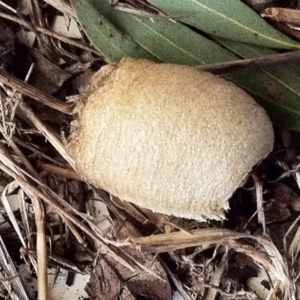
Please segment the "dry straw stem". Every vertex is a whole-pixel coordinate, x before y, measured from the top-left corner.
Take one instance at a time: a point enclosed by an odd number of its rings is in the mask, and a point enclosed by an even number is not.
[[[75,180],[82,181],[82,178],[74,171],[70,169],[63,168],[55,166],[56,165],[46,164],[41,164],[40,166],[46,171],[50,172],[63,177]]]
[[[70,16],[74,18],[76,18],[76,15],[73,9],[72,8],[66,1],[62,0],[45,0],[43,1],[47,3],[64,14]]]
[[[104,237],[101,237],[90,229],[71,214],[69,210],[67,210],[40,190],[29,183],[20,176],[15,173],[9,168],[0,162],[0,168],[7,174],[15,179],[23,190],[24,190],[26,194],[32,195],[33,193],[37,197],[41,198],[44,202],[50,205],[55,208],[58,213],[69,220],[73,223],[94,240],[100,243],[104,251],[111,255],[119,262],[134,272],[135,268],[127,259],[122,258],[118,249],[114,249],[108,245],[103,242]],[[68,208],[72,208],[69,205]]]
[[[45,223],[44,208],[38,196],[29,189],[27,191],[27,196],[31,199],[35,214],[35,218],[37,233],[37,238],[36,247],[38,252],[37,261],[38,285],[38,289],[39,293],[38,298],[40,300],[48,300],[47,271],[47,250],[46,246]],[[5,171],[9,170],[10,173],[15,174],[26,183],[29,184],[28,180],[26,178],[16,167],[12,159],[9,154],[4,147],[0,143],[0,153],[1,159],[0,168],[5,172],[10,175],[10,174]]]
[[[43,27],[37,26],[33,27],[29,22],[16,16],[13,16],[9,14],[2,12],[0,12],[0,17],[17,23],[34,32],[40,32],[47,35],[57,39],[61,41],[74,46],[81,49],[92,53],[96,55],[102,59],[104,61],[106,61],[106,58],[98,51],[93,48],[90,47],[81,43],[70,38],[68,38],[62,35],[49,30]]]
[[[16,137],[12,137],[13,141],[17,144],[31,151],[36,157],[43,158],[46,160],[51,162],[62,167],[65,166],[65,163],[63,163],[47,155],[41,151],[37,145],[34,145],[28,142],[24,142],[18,138]]]
[[[37,261],[38,285],[39,296],[39,300],[48,299],[47,272],[47,251],[46,244],[45,227],[45,223],[44,208],[40,199],[33,194],[29,193],[27,194],[31,199],[35,214],[35,220],[37,232],[37,236],[36,247],[38,252]],[[1,95],[1,113],[2,121],[1,132],[7,143],[18,157],[28,171],[34,177],[38,180],[39,176],[27,158],[22,152],[11,138],[13,131],[9,131],[6,125],[7,122],[10,122],[9,117],[6,117],[6,114],[14,116],[14,110],[9,112],[5,111],[5,106]],[[27,180],[25,176],[18,171],[15,167],[12,159],[9,153],[4,146],[0,144],[0,150],[2,158],[2,162],[5,162],[7,166],[13,169],[25,180]],[[15,98],[19,97],[15,95]]]
[[[266,8],[262,16],[263,17],[269,18],[275,21],[281,22],[285,22],[290,23],[296,25],[300,25],[300,11],[297,9],[293,9],[277,7],[272,7],[270,8]]]
[[[81,269],[79,269],[77,265],[67,259],[57,255],[52,254],[48,254],[48,257],[49,261],[52,261],[65,268],[71,270],[76,273],[81,274],[87,274],[88,272],[87,270],[85,271]],[[28,255],[36,257],[37,253],[35,250],[27,248],[22,248],[19,252],[23,255]]]
[[[18,109],[19,109],[19,113],[31,122],[47,139],[61,155],[70,165],[72,167],[76,166],[75,165],[74,160],[68,155],[61,141],[58,137],[56,133],[55,133],[48,127],[43,123],[37,117],[33,112],[24,102],[20,102]]]
[[[243,59],[227,62],[210,64],[201,66],[194,67],[198,70],[201,70],[213,73],[214,74],[222,74],[238,72],[243,71],[247,71],[276,65],[280,64],[289,63],[295,63],[299,61],[300,57],[300,50],[283,53],[268,55],[262,57],[247,59]]]
[[[160,277],[152,271],[141,264],[121,249],[117,249],[112,245],[108,245],[104,242],[114,243],[113,242],[108,240],[101,236],[97,227],[88,219],[84,217],[71,206],[58,197],[57,196],[55,200],[48,196],[47,193],[48,191],[53,197],[54,193],[48,190],[50,189],[39,182],[37,182],[41,187],[45,189],[44,192],[40,191],[39,189],[28,183],[15,173],[7,167],[0,162],[0,168],[5,172],[16,180],[25,192],[30,195],[34,195],[42,199],[46,203],[50,204],[54,208],[55,208],[62,218],[73,223],[94,240],[101,244],[101,248],[123,265],[129,269],[129,270],[134,271],[137,266],[143,270],[157,277]],[[70,213],[70,211],[77,214],[81,216],[84,220],[94,231],[93,231],[83,224]],[[6,161],[5,156],[1,156],[2,161]],[[116,244],[120,247],[120,243],[115,243]],[[13,169],[18,170],[17,169],[13,165]],[[56,200],[61,200],[58,204]]]
[[[216,299],[218,292],[220,292],[219,289],[214,288],[217,287],[220,285],[220,284],[223,274],[224,273],[227,266],[229,252],[228,254],[228,247],[225,247],[225,251],[220,262],[213,275],[209,284],[213,286],[211,287],[209,287],[208,292],[207,292],[205,297],[204,300],[211,300]]]
[[[36,88],[24,82],[5,72],[1,70],[0,71],[0,81],[6,85],[16,90],[22,94],[32,98],[33,99],[47,106],[66,114],[72,114],[73,108],[73,106],[61,102],[54,97],[48,94],[43,92]]]
[[[276,277],[283,282],[287,282],[287,272],[281,256],[275,246],[268,240],[244,233],[240,233],[224,229],[199,229],[195,230],[191,230],[192,235],[188,235],[183,232],[174,232],[166,234],[161,234],[145,237],[137,237],[131,239],[132,245],[136,247],[142,251],[146,251],[159,253],[166,252],[170,252],[190,247],[214,245],[220,245],[229,246],[238,252],[241,252],[252,258],[255,262],[263,266],[265,270],[267,270],[275,274]],[[252,246],[243,244],[237,241],[240,239],[248,239],[254,241],[261,247],[265,248],[267,252],[263,252],[252,247]]]
[[[45,191],[43,191],[36,187],[34,185],[27,181],[23,174],[27,172],[22,172],[20,168],[14,164],[12,160],[9,157],[9,155],[2,146],[0,153],[0,168],[7,174],[16,180],[20,186],[25,192],[29,197],[36,197],[42,199],[45,203],[49,204],[54,208],[55,208],[60,215],[73,223],[94,240],[100,243],[104,251],[113,256],[119,262],[133,271],[135,269],[127,259],[123,259],[120,254],[119,250],[108,245],[104,242],[105,238],[101,236],[98,232],[97,227],[88,219],[83,217],[87,224],[91,226],[95,230],[93,231],[80,221],[71,214],[71,212],[75,213],[81,217],[83,216],[70,205],[61,199],[57,196],[55,200],[51,198],[55,193],[50,190],[47,186],[36,180],[28,174],[29,178],[37,183]],[[61,200],[58,204],[57,200]],[[47,193],[50,193],[50,197]]]
[[[68,154],[74,159],[76,171],[89,182],[100,188],[104,189],[124,200],[134,203],[157,212],[200,220],[209,219],[223,219],[224,210],[228,209],[228,199],[245,178],[255,164],[266,157],[272,149],[274,136],[272,125],[265,112],[251,97],[230,82],[206,72],[197,71],[192,67],[167,64],[157,64],[144,60],[136,60],[127,58],[115,65],[106,65],[93,78],[91,84],[95,91],[89,96],[83,109],[79,108],[79,118],[74,122],[69,144],[66,147]]]
[[[158,257],[158,260],[171,280],[174,285],[183,298],[185,300],[193,300],[196,298],[191,296],[185,291],[185,290],[182,285],[182,284],[178,278],[173,273],[169,268],[165,262],[161,257]]]

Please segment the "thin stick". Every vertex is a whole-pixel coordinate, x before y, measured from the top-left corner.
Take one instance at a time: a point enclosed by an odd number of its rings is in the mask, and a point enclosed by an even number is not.
[[[283,128],[279,131],[281,131],[281,135],[283,143],[286,149],[286,152],[288,160],[289,161],[292,168],[293,169],[297,169],[298,163],[299,165],[299,160],[292,140],[291,133],[288,129],[283,129]],[[300,189],[300,174],[299,170],[298,170],[293,173],[293,174],[299,189]]]
[[[28,120],[32,122],[35,127],[42,133],[44,134],[47,139],[55,148],[70,165],[73,168],[75,168],[75,163],[73,159],[68,155],[62,143],[57,137],[55,134],[50,131],[51,130],[44,125],[27,106],[24,102],[20,102],[19,107],[20,113],[25,116]]]
[[[180,280],[178,280],[177,276],[174,276],[174,275],[169,268],[163,259],[159,256],[158,255],[158,260],[159,262],[162,266],[165,271],[166,272],[173,283],[184,300],[193,300],[194,298],[187,293],[184,289]]]
[[[37,237],[36,246],[38,255],[37,256],[37,264],[38,282],[39,300],[44,300],[48,299],[47,273],[47,251],[46,244],[45,221],[45,217],[43,203],[40,201],[38,196],[36,195],[29,189],[26,194],[30,197],[33,206],[37,232]],[[3,145],[0,144],[0,150],[3,155],[1,160],[2,162],[13,166],[13,163],[8,152]],[[21,178],[25,182],[29,183],[23,174],[21,174],[17,169],[14,174],[14,170],[10,172]],[[30,170],[32,167],[28,161],[28,163],[31,167]],[[9,167],[6,168],[10,171]],[[20,155],[20,153],[17,154]]]
[[[269,55],[262,57],[255,58],[249,59],[245,59],[222,63],[211,64],[202,66],[195,67],[200,70],[204,70],[215,74],[234,73],[232,72],[246,71],[260,68],[284,63],[288,62],[292,63],[295,62],[300,61],[300,50],[285,53]],[[98,55],[105,61],[106,61],[105,57],[96,50],[73,40],[51,31],[42,27],[34,27],[38,31],[49,35],[64,42]],[[32,26],[27,22],[19,18],[6,13],[0,12],[0,17],[16,22],[22,25],[31,30],[33,30]]]
[[[83,179],[78,175],[79,174],[73,171],[74,170],[58,167],[54,165],[48,164],[41,164],[41,167],[45,170],[55,174],[61,176],[71,179],[73,179],[79,181],[83,181]]]
[[[261,182],[258,177],[254,174],[252,174],[252,177],[254,181],[255,185],[256,196],[257,208],[258,223],[262,224],[263,232],[264,236],[266,236],[266,226],[264,209],[263,204],[263,186]]]
[[[80,268],[75,264],[71,261],[58,255],[53,254],[49,254],[48,257],[48,259],[53,261],[61,265],[65,268],[72,270],[77,273],[84,274],[82,275],[88,274],[88,271],[87,271],[82,268]],[[35,257],[37,256],[37,254],[35,249],[25,248],[21,248],[20,251],[21,254]]]
[[[47,106],[66,114],[72,114],[73,108],[73,106],[71,105],[66,104],[58,100],[54,97],[26,83],[11,75],[7,73],[2,70],[0,70],[0,82],[1,82],[6,85],[31,98]]]
[[[209,288],[205,296],[204,300],[215,300],[220,289],[218,288],[220,285],[221,280],[226,268],[228,260],[228,247],[224,247],[225,249],[224,253],[219,264],[216,268],[214,272],[210,281]]]
[[[47,267],[47,251],[46,244],[45,221],[45,216],[43,204],[40,199],[33,194],[29,195],[31,199],[34,210],[35,221],[37,230],[37,236],[36,247],[38,255],[37,256],[37,263],[38,285],[38,289],[39,293],[38,300],[48,300]],[[29,172],[35,177],[39,180],[39,176],[26,157],[20,150],[17,146],[12,139],[9,138],[4,135],[8,143],[19,157]]]
[[[291,63],[300,62],[300,50],[290,52],[270,55],[255,58],[232,61],[228,62],[211,64],[207,65],[199,66],[196,67],[197,70],[202,70],[210,72],[214,74],[221,74],[238,72],[243,71],[247,71],[255,69],[264,68],[262,67],[272,66],[285,63]]]
[[[300,23],[300,11],[297,9],[292,9],[277,7],[273,7],[269,8],[266,8],[261,16],[264,17],[266,17],[278,22],[287,22],[292,24],[299,25]]]
[[[7,134],[2,133],[8,144],[13,150],[17,155],[24,165],[27,170],[31,175],[37,179],[40,179],[38,174],[31,164],[27,158],[15,143],[11,138],[6,135]]]
[[[57,165],[59,165],[62,167],[64,167],[66,165],[62,163],[41,152],[42,151],[38,149],[31,145],[31,144],[23,142],[23,141],[16,137],[12,137],[13,141],[17,142],[15,143],[17,144],[27,149],[28,149],[34,153],[39,159],[42,158],[43,158]]]
[[[97,50],[72,39],[42,27],[38,26],[34,27],[28,22],[18,17],[2,12],[0,12],[0,17],[17,23],[23,26],[32,31],[37,31],[45,34],[63,42],[74,46],[83,50],[89,51],[90,52],[100,57],[105,61],[107,61],[106,60],[103,54],[102,54]]]
[[[74,18],[76,18],[76,15],[74,11],[70,5],[66,2],[63,0],[45,0],[43,1],[47,3],[64,14],[68,15]]]
[[[15,179],[25,192],[29,196],[33,194],[37,197],[42,199],[46,203],[50,205],[57,210],[58,213],[62,215],[73,223],[94,240],[99,242],[105,251],[106,251],[111,255],[119,262],[124,266],[128,268],[132,271],[135,271],[135,268],[128,262],[117,254],[116,250],[115,250],[108,245],[104,243],[102,239],[101,239],[85,225],[77,220],[70,212],[66,210],[37,188],[35,187],[20,176],[11,170],[11,169],[1,162],[0,163],[0,169],[1,169],[10,176]]]
[[[43,204],[37,196],[32,193],[28,190],[27,193],[31,199],[33,206],[37,233],[36,250],[38,254],[37,257],[37,265],[38,285],[38,289],[39,293],[38,298],[40,300],[48,300],[48,285],[47,264],[48,266],[47,259],[46,235],[45,228],[45,213]]]

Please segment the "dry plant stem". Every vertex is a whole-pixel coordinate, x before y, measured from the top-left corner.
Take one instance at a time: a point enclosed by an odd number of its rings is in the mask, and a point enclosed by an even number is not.
[[[294,29],[289,26],[285,23],[277,22],[278,23],[274,23],[273,25],[276,29],[280,31],[286,35],[287,35],[299,41],[300,39],[300,34],[299,30]]]
[[[4,276],[3,274],[13,275],[17,274],[17,271],[11,257],[5,244],[3,240],[0,236],[0,259],[1,267],[0,278],[4,280]],[[3,299],[13,299],[10,297],[10,293],[11,293],[13,289],[16,293],[13,294],[15,295],[14,299],[18,298],[19,299],[29,300],[28,294],[27,293],[24,288],[24,285],[19,277],[17,277],[10,282],[2,281],[1,291],[5,291],[2,289],[4,286],[8,293],[8,296],[6,292],[6,296],[1,295]]]
[[[124,201],[121,200],[117,197],[112,196],[110,200],[111,201],[115,204],[114,205],[124,211],[125,211],[134,218],[134,219],[142,224],[144,224],[148,223],[149,220],[132,204],[130,202]]]
[[[79,244],[83,246],[84,247],[88,246],[87,245],[83,238],[82,237],[77,230],[73,223],[69,221],[69,220],[62,216],[61,216],[64,222],[67,227],[72,233],[74,237],[75,237]]]
[[[21,210],[20,208],[21,217],[25,232],[26,233],[28,242],[27,243],[28,246],[31,247],[34,245],[33,235],[31,233],[31,229],[29,225],[29,220],[26,207],[25,200],[25,195],[23,190],[21,188],[18,192],[19,199],[20,205]],[[30,258],[31,264],[32,264],[35,271],[37,274],[37,263],[35,259],[31,257]],[[15,186],[16,184],[19,189],[19,187],[17,184],[17,182],[15,182]],[[26,247],[26,245],[27,244],[23,243],[24,247]]]
[[[24,116],[33,123],[34,126],[40,131],[62,156],[70,165],[73,168],[75,168],[75,164],[72,158],[67,154],[63,145],[56,135],[50,131],[50,129],[45,126],[35,115],[27,106],[23,101],[19,105],[19,109]]]
[[[35,214],[35,218],[37,233],[37,239],[36,246],[38,255],[37,258],[38,283],[38,300],[48,300],[47,270],[47,254],[46,241],[45,226],[45,222],[44,209],[42,204],[39,199],[39,197],[32,193],[31,190],[28,190],[27,194],[31,199]],[[0,143],[0,151],[5,155],[6,151],[4,147]],[[24,176],[18,172],[19,176],[23,181],[28,183]],[[7,164],[9,164],[10,157],[6,154]],[[1,160],[3,161],[3,156]]]
[[[292,169],[296,169],[299,163],[297,156],[296,150],[295,150],[293,142],[291,136],[290,131],[286,129],[281,129],[281,135],[285,148],[286,146],[286,151],[288,159],[291,165]],[[294,176],[296,181],[299,189],[300,189],[300,172],[298,171],[297,171],[293,174]]]
[[[72,179],[79,181],[83,181],[83,179],[74,171],[73,170],[59,167],[49,164],[41,164],[41,167],[45,170],[52,173],[57,175],[60,176],[67,178]]]
[[[72,114],[73,108],[73,106],[61,102],[54,97],[41,91],[30,85],[1,70],[0,71],[0,82],[16,90],[22,94],[32,98],[33,99],[47,106],[66,114]]]
[[[262,243],[270,243],[266,240],[257,238],[249,234],[236,232],[223,229],[200,229],[191,231],[193,235],[187,235],[182,232],[175,232],[167,234],[161,234],[152,236],[132,238],[132,244],[142,251],[157,252],[169,252],[189,247],[211,245],[223,245],[232,247],[235,251],[244,253],[250,257],[255,261],[263,265],[266,270],[271,270],[276,274],[278,273],[266,254],[257,250],[250,246],[246,246],[236,241],[238,239],[247,238]]]
[[[50,5],[64,14],[68,15],[74,18],[76,18],[76,15],[74,11],[70,5],[66,2],[63,0],[45,0],[43,1]]]
[[[215,271],[211,281],[210,284],[211,285],[215,287],[219,287],[222,276],[226,268],[228,259],[228,247],[225,247],[225,252],[222,257],[221,261]],[[215,300],[218,292],[218,290],[212,287],[210,287],[204,299],[205,300]]]
[[[127,0],[123,3],[119,1],[113,1],[115,2],[113,5],[115,9],[119,9],[122,10],[122,8],[131,8],[131,13],[134,14],[151,17],[163,17],[168,18],[170,17],[164,14],[164,13],[148,2],[144,0]]]
[[[18,156],[24,165],[27,170],[31,175],[37,179],[40,179],[38,174],[29,161],[26,157],[22,152],[11,138],[5,135],[4,136],[8,144]]]
[[[54,48],[57,52],[57,55],[63,57],[67,57],[76,62],[81,61],[81,60],[80,56],[78,56],[67,51],[63,48],[60,41],[57,42],[57,44],[53,42],[53,40],[52,39],[52,43],[54,47]]]
[[[134,2],[130,5],[131,4],[123,3],[120,2],[115,5],[114,6],[115,9],[121,11],[135,15],[140,16],[156,18],[161,17],[168,19],[169,17],[157,10],[152,7],[146,8],[145,6],[142,8],[138,8],[136,7],[136,3]]]
[[[48,257],[48,259],[54,261],[59,264],[65,268],[67,268],[77,273],[83,274],[87,274],[89,272],[85,272],[77,267],[72,261],[70,261],[67,259],[57,255],[49,254]],[[25,248],[23,248],[19,251],[24,255],[30,255],[36,257],[37,254],[35,250],[33,249]]]
[[[36,246],[38,255],[37,256],[37,262],[38,284],[38,300],[48,300],[47,267],[47,253],[46,242],[45,225],[45,221],[44,208],[40,200],[33,194],[29,195],[30,196],[34,210],[35,221],[36,225],[37,233],[37,239]],[[8,137],[4,135],[8,143],[19,157],[29,172],[35,177],[39,180],[39,176],[30,163],[14,142]]]
[[[93,233],[95,233],[102,242],[113,246],[117,246],[117,248],[120,244],[119,242],[115,242],[110,240],[103,237],[102,232],[97,227],[86,215],[81,213],[68,203],[61,198],[46,185],[38,181],[31,177],[30,176],[30,174],[26,174],[27,173],[23,172],[24,173],[35,182],[45,193],[52,203],[57,205],[63,209],[80,217],[83,220],[80,222],[86,222],[90,227]],[[75,218],[73,223],[79,227],[80,228],[81,228],[77,222],[78,222],[77,218]],[[121,244],[124,245],[124,243]]]
[[[243,71],[247,71],[276,65],[286,63],[294,63],[300,61],[300,50],[296,50],[298,51],[293,51],[285,53],[275,54],[256,58],[248,59],[244,59],[233,61],[221,63],[210,64],[202,66],[197,66],[196,69],[202,70],[210,72],[214,74],[222,74],[238,72]]]
[[[37,31],[43,33],[59,40],[63,42],[74,46],[83,50],[88,51],[100,57],[105,61],[107,61],[106,60],[103,54],[99,53],[99,51],[95,50],[95,49],[76,41],[70,38],[68,38],[60,34],[51,31],[45,28],[38,26],[34,27],[28,22],[18,17],[2,12],[0,12],[0,17],[4,18],[17,23],[21,25],[34,32]]]
[[[34,25],[34,27],[40,26],[41,27],[45,27],[45,21],[43,17],[40,5],[38,1],[39,0],[31,0],[29,1],[30,5],[30,16],[32,21]],[[38,37],[42,43],[49,52],[52,52],[53,48],[48,35],[42,34],[43,35],[39,35]]]
[[[0,5],[3,7],[4,7],[9,10],[15,14],[17,14],[17,10],[16,10],[2,1],[0,1]]]
[[[284,251],[286,258],[287,259],[291,259],[292,263],[293,263],[295,252],[296,247],[298,247],[299,243],[297,240],[299,237],[299,231],[300,227],[298,227],[297,231],[288,249],[287,242],[288,237],[292,231],[297,226],[300,219],[300,214],[294,221],[288,229],[285,234],[283,240]],[[295,241],[297,241],[296,245],[295,246]]]
[[[21,174],[23,180],[23,173],[36,183],[43,189],[45,193],[48,193],[48,195],[42,193],[42,195],[47,197],[48,201],[47,203],[53,204],[59,211],[63,210],[68,212],[72,212],[78,215],[94,229],[92,236],[93,237],[95,232],[97,232],[97,228],[90,220],[80,213],[74,208],[63,200],[58,196],[47,186],[42,183],[12,163],[12,161],[9,154],[4,147],[0,145],[0,162],[3,162],[6,169],[10,173],[6,173],[14,178],[14,176],[20,176],[16,174]],[[79,221],[70,214],[67,215],[71,217],[71,221],[80,228],[85,225],[77,222]],[[98,235],[99,239],[96,241],[102,241],[102,243],[111,242],[104,238],[100,235]],[[38,196],[42,192],[31,185],[31,190],[34,189],[38,191]],[[86,226],[83,228],[87,228]],[[54,197],[52,198],[49,197]]]
[[[47,155],[46,155],[34,147],[32,146],[28,143],[23,142],[23,141],[16,137],[12,137],[13,141],[17,143],[19,145],[27,149],[28,149],[40,158],[41,157],[57,165],[60,165],[62,168],[64,165],[64,164],[54,159]]]
[[[48,263],[47,262],[47,249],[46,245],[45,222],[45,217],[44,208],[42,202],[34,194],[30,194],[29,190],[27,193],[30,197],[34,208],[34,213],[37,232],[36,252],[38,253],[37,258],[38,292],[38,300],[48,300],[48,286],[47,267]]]
[[[22,272],[26,271],[26,268],[23,268],[22,270],[14,275],[8,277],[2,278],[0,278],[0,282],[6,282],[11,281],[16,278],[19,277]]]
[[[193,233],[192,232],[179,225],[172,222],[167,222],[165,223],[183,232],[188,235],[191,235],[192,237]]]
[[[180,294],[184,299],[185,300],[191,300],[195,299],[193,298],[187,293],[186,292],[182,286],[181,282],[178,279],[171,271],[167,265],[164,261],[160,256],[158,256],[158,260],[169,277],[177,289]]]
[[[3,135],[5,139],[8,144],[18,156],[24,165],[26,169],[30,172],[31,175],[37,178],[40,176],[38,174],[32,166],[28,159],[26,157],[18,147],[7,132],[6,123],[6,119],[4,115],[4,107],[3,103],[2,98],[1,96],[0,106],[1,104],[2,119],[3,129],[1,130]]]
[[[299,25],[300,23],[300,11],[296,9],[292,9],[277,7],[273,7],[271,8],[266,8],[264,12],[264,13],[260,16],[269,18],[275,21],[282,22],[287,22],[295,25]]]
[[[133,257],[126,252],[128,251],[124,251],[123,254],[133,261],[140,269],[153,276],[153,277],[158,279],[164,282],[166,282],[166,279],[165,279],[154,271],[151,270],[151,266],[150,268],[143,264],[139,262],[139,260]]]
[[[295,234],[293,239],[290,245],[288,252],[288,257],[290,260],[292,265],[294,265],[296,261],[298,256],[299,256],[300,245],[299,240],[300,242],[300,227],[298,227],[296,234]]]
[[[118,261],[123,265],[130,269],[130,270],[135,271],[135,268],[125,260],[118,255],[116,251],[103,242],[99,237],[86,226],[77,220],[70,212],[66,210],[37,188],[32,185],[25,180],[14,172],[11,169],[0,162],[0,169],[1,169],[16,180],[25,192],[27,194],[31,195],[32,193],[36,196],[40,198],[46,203],[50,205],[57,210],[58,213],[64,217],[69,220],[77,226],[94,240],[100,243],[104,251],[106,251],[111,255]]]
[[[253,179],[255,184],[256,197],[257,205],[257,211],[258,221],[261,225],[262,223],[264,237],[265,235],[266,237],[266,227],[264,210],[263,203],[263,188],[262,183],[256,175],[252,174]]]
[[[160,234],[144,237],[138,237],[132,238],[133,245],[136,245],[141,251],[160,252],[170,252],[189,247],[201,246],[209,244],[221,244],[225,241],[232,239],[237,239],[250,237],[254,238],[252,236],[246,234],[223,229],[199,229],[197,230],[191,230],[189,235],[183,232],[174,232],[166,234]]]
[[[7,216],[10,220],[11,225],[14,229],[17,236],[18,234],[21,244],[25,247],[26,245],[26,241],[25,243],[26,237],[25,239],[23,235],[20,228],[19,223],[16,219],[13,212],[12,208],[8,199],[8,195],[13,194],[19,187],[19,186],[16,181],[11,181],[13,182],[8,183],[3,190],[0,197],[1,199],[2,204],[6,211]],[[26,236],[31,235],[31,233],[26,232]]]

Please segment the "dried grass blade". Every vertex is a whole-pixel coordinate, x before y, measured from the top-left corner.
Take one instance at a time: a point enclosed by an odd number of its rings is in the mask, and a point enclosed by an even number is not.
[[[30,188],[27,190],[27,194],[31,199],[35,214],[35,219],[37,231],[37,241],[36,245],[38,253],[37,260],[38,282],[38,289],[39,293],[38,298],[40,300],[48,300],[47,270],[47,251],[46,244],[45,223],[44,210],[38,196],[34,194]],[[4,168],[6,173],[11,176],[15,179],[15,176],[20,178],[25,183],[29,184],[27,180],[20,170],[11,159],[9,154],[6,150],[3,145],[0,145],[0,153],[2,169]],[[7,206],[9,211],[10,206]]]
[[[135,269],[130,262],[120,256],[117,250],[112,248],[103,241],[107,240],[98,234],[94,232],[81,222],[72,215],[68,209],[68,211],[54,200],[37,188],[28,182],[16,173],[12,171],[9,167],[0,162],[0,169],[1,169],[10,176],[14,178],[19,184],[25,192],[25,193],[30,195],[34,194],[36,197],[41,198],[44,202],[49,204],[56,209],[59,214],[63,216],[69,220],[77,226],[94,240],[99,242],[103,248],[103,250],[108,252],[112,256],[123,265],[133,271],[136,270]],[[90,221],[88,225],[93,225]],[[93,229],[97,229],[96,228],[95,224]]]
[[[235,251],[243,253],[252,258],[257,263],[263,266],[267,270],[273,273],[276,278],[286,285],[286,293],[290,295],[292,286],[287,274],[288,274],[287,267],[284,262],[282,257],[273,243],[263,238],[253,236],[249,234],[236,232],[223,229],[213,229],[204,229],[192,230],[192,235],[188,235],[182,232],[176,232],[145,237],[132,238],[132,244],[142,251],[159,252],[168,252],[189,247],[211,245],[225,245],[232,247]],[[265,252],[260,251],[249,245],[245,245],[238,242],[237,239],[248,239],[257,243]]]
[[[23,247],[27,247],[26,243],[25,241],[26,237],[24,238],[18,223],[11,208],[7,195],[9,194],[9,190],[10,190],[12,186],[16,184],[16,182],[14,181],[6,186],[3,191],[1,195],[1,201],[4,207],[11,222],[13,227],[17,234],[23,246]]]
[[[221,244],[226,241],[230,239],[235,239],[244,238],[250,236],[250,235],[239,233],[224,229],[200,229],[198,230],[191,230],[190,233],[192,234],[187,234],[183,232],[174,232],[166,234],[162,234],[154,235],[146,237],[141,237],[133,238],[132,242],[143,251],[158,252],[166,252],[173,251],[184,248],[209,244]]]
[[[1,70],[0,71],[0,81],[6,85],[11,87],[17,90],[21,93],[32,98],[41,103],[54,109],[62,112],[68,114],[72,114],[73,108],[72,106],[59,101],[54,97],[43,92],[16,78]]]
[[[1,235],[0,238],[0,264],[2,269],[8,274],[9,274],[9,277],[14,277],[10,280],[12,281],[7,285],[7,289],[9,292],[9,287],[8,287],[11,283],[13,290],[17,295],[19,299],[30,300],[23,283],[20,279],[19,276],[15,277],[17,273],[17,271],[11,258],[2,239]],[[7,284],[6,278],[1,275],[0,282],[4,283],[2,284]]]
[[[19,105],[19,109],[21,114],[26,117],[29,121],[33,123],[33,124],[41,133],[45,135],[45,136],[48,140],[62,156],[70,165],[70,166],[74,168],[75,164],[73,160],[67,153],[62,143],[59,139],[46,125],[42,123],[28,107],[23,101]]]
[[[221,279],[227,265],[228,257],[228,249],[229,248],[225,247],[225,253],[224,253],[218,266],[214,273],[213,277],[210,284],[212,284],[214,287],[218,287],[220,284]],[[218,293],[218,289],[217,291],[216,288],[210,287],[204,299],[205,300],[215,300]]]

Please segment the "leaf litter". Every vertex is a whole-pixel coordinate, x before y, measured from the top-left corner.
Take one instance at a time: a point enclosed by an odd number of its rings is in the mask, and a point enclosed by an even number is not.
[[[77,78],[68,77],[57,82],[58,88],[54,97],[26,84],[36,68],[24,65],[24,75],[13,81],[5,81],[8,75],[4,72],[2,79],[0,105],[1,120],[0,129],[1,133],[0,162],[2,191],[0,212],[3,218],[1,230],[0,256],[1,272],[1,297],[8,299],[35,299],[37,291],[40,299],[60,299],[53,295],[52,287],[62,286],[63,297],[71,297],[66,285],[79,288],[77,281],[82,275],[91,278],[84,293],[82,284],[81,295],[73,295],[72,299],[89,296],[95,299],[138,299],[142,297],[149,299],[264,299],[299,299],[299,199],[298,134],[277,130],[278,136],[274,151],[270,156],[235,194],[231,200],[232,208],[225,222],[212,222],[203,223],[160,215],[121,201],[80,181],[72,169],[73,162],[66,154],[62,145],[63,135],[68,133],[68,122],[71,118],[60,112],[70,112],[74,104],[57,101],[78,92]],[[11,27],[18,31],[35,30],[36,40],[31,47],[50,62],[48,67],[55,66],[64,73],[66,69],[83,63],[96,69],[106,62],[98,52],[88,45],[84,37],[75,43],[42,29],[45,24],[38,19],[49,9],[55,15],[59,15],[54,6],[69,17],[70,7],[64,1],[47,1],[51,6],[35,7],[38,11],[36,25],[22,22],[17,18],[5,18],[3,26]],[[7,73],[12,65],[11,60],[17,46],[13,42],[13,46],[4,45],[2,51],[12,54],[1,63]],[[37,279],[37,286],[34,292],[28,283],[28,278]],[[249,51],[257,48],[247,45],[246,57],[250,57]],[[241,57],[244,44],[236,44]],[[42,105],[28,98],[43,99]],[[260,206],[256,208],[257,194],[261,198]],[[260,216],[258,209],[264,209],[264,217]]]

